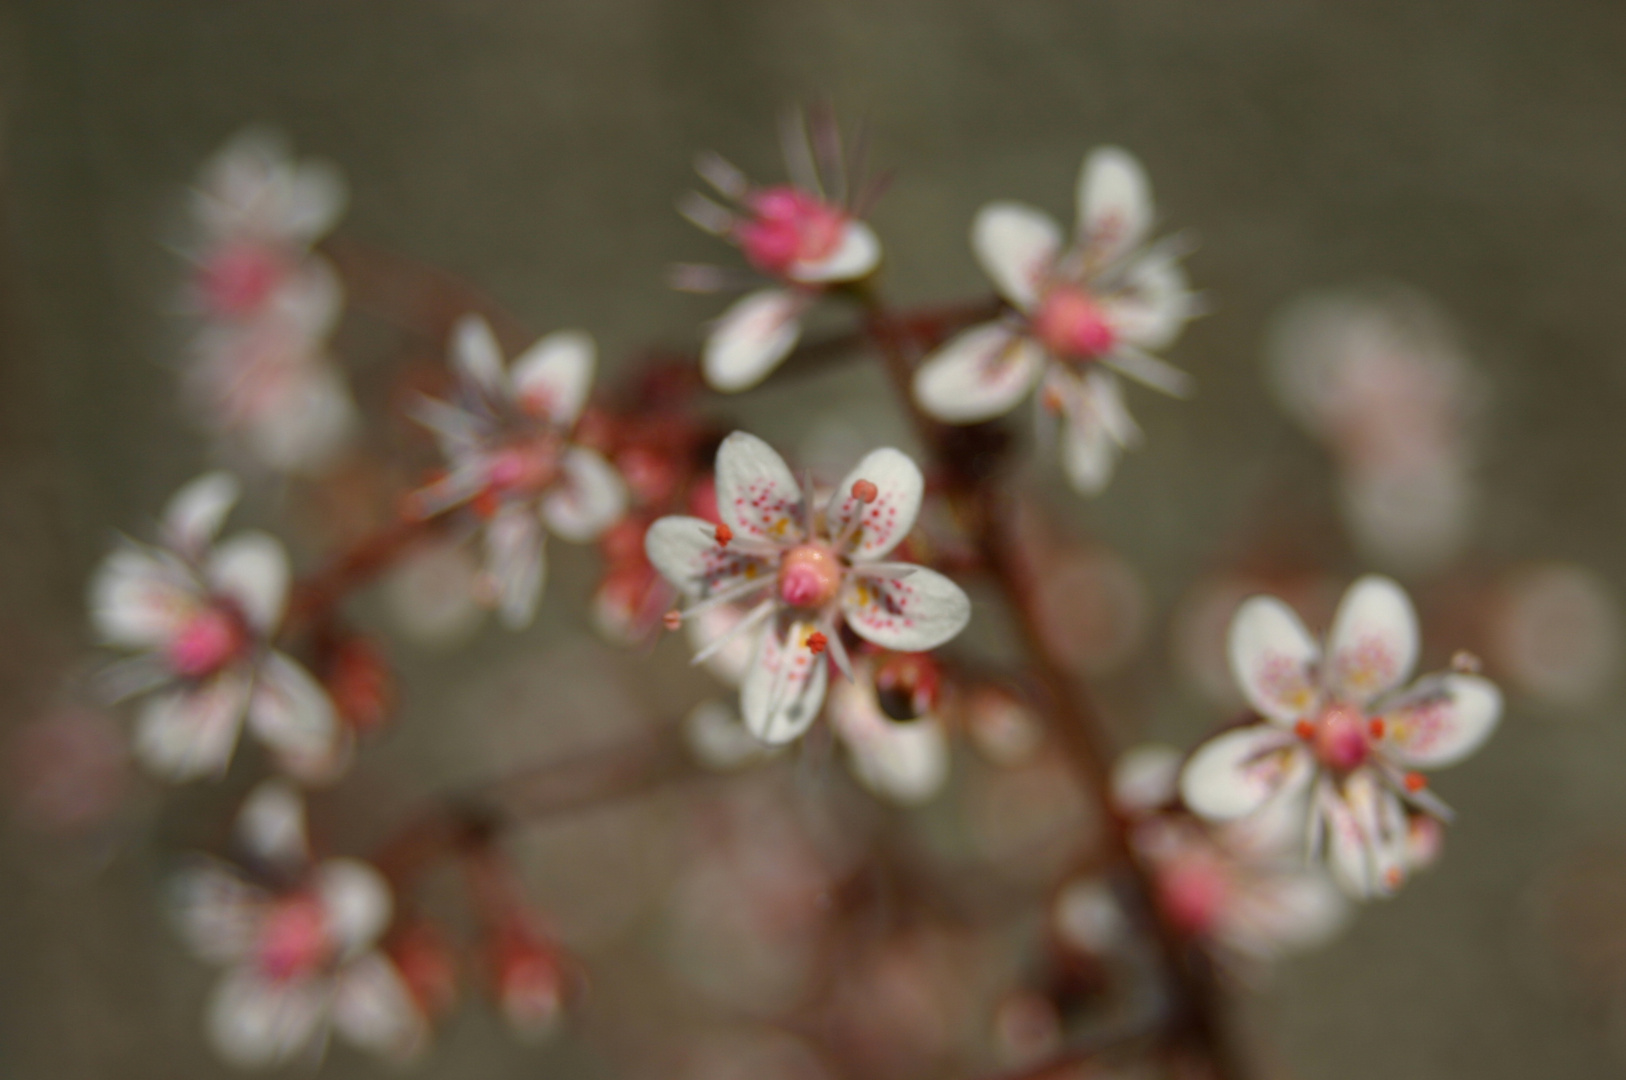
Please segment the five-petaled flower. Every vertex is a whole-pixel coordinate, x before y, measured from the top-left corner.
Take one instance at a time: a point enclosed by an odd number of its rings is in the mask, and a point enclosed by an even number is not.
[[[1134,445],[1141,433],[1124,406],[1116,371],[1178,397],[1190,392],[1189,377],[1147,351],[1170,345],[1197,307],[1170,243],[1142,246],[1153,219],[1148,185],[1137,162],[1123,150],[1105,147],[1088,156],[1079,180],[1077,236],[1066,246],[1059,226],[1044,213],[1017,203],[997,202],[984,206],[973,223],[972,243],[979,260],[1014,313],[963,332],[927,358],[915,376],[914,392],[919,405],[936,418],[951,423],[975,423],[1006,413],[1037,386],[1039,404],[1063,418],[1063,463],[1073,487],[1083,494],[1097,494],[1109,482],[1118,449]]]
[[[698,226],[737,244],[753,269],[775,283],[743,296],[718,319],[703,348],[702,368],[707,381],[718,390],[734,393],[756,385],[784,360],[800,336],[801,318],[829,287],[862,279],[874,271],[882,254],[877,236],[862,219],[878,191],[849,176],[839,134],[828,117],[816,116],[810,138],[794,116],[785,125],[785,158],[793,183],[765,188],[754,187],[737,168],[716,154],[702,154],[696,161],[696,170],[719,194],[738,205],[735,211],[692,191],[680,204],[681,212]],[[726,286],[733,276],[714,267],[679,266],[673,283],[691,291],[713,291]]]
[[[537,341],[505,371],[500,348],[488,324],[479,316],[467,316],[455,327],[451,359],[458,378],[456,402],[424,399],[417,416],[435,435],[449,466],[445,475],[414,494],[414,512],[428,517],[467,503],[484,522],[485,598],[495,604],[505,625],[520,629],[532,620],[545,578],[545,526],[569,542],[592,542],[623,515],[627,499],[624,484],[612,466],[596,451],[574,444],[571,434],[587,400],[596,361],[592,338],[579,331],[559,331]]]
[[[751,628],[761,627],[741,691],[741,712],[750,730],[766,743],[794,740],[816,717],[824,698],[830,661],[851,678],[851,664],[840,632],[842,622],[858,636],[887,649],[916,651],[934,648],[955,636],[969,620],[970,600],[958,586],[939,573],[911,564],[882,561],[913,527],[924,489],[919,468],[902,452],[887,447],[868,454],[836,489],[822,515],[814,511],[812,492],[799,486],[780,456],[759,438],[736,431],[719,448],[716,467],[719,526],[695,517],[671,516],[655,521],[645,538],[650,560],[673,585],[696,602],[685,614],[696,615],[725,604],[749,604],[749,613],[696,657],[702,660]]]
[[[1180,790],[1189,809],[1212,820],[1233,820],[1287,804],[1305,825],[1313,850],[1324,848],[1335,880],[1350,894],[1364,898],[1395,892],[1419,859],[1418,832],[1431,833],[1450,811],[1429,792],[1420,770],[1448,766],[1470,755],[1490,736],[1501,713],[1501,694],[1490,681],[1460,669],[1429,675],[1401,690],[1419,651],[1416,618],[1407,594],[1390,579],[1370,575],[1353,584],[1340,604],[1323,654],[1293,611],[1274,597],[1258,596],[1243,603],[1230,625],[1229,648],[1232,670],[1247,698],[1265,721],[1221,734],[1197,750],[1183,771]]]
[[[91,619],[105,643],[141,654],[109,667],[103,679],[115,699],[151,692],[136,722],[135,751],[151,769],[175,781],[225,772],[246,715],[248,728],[294,773],[324,773],[341,747],[330,698],[300,664],[270,645],[283,615],[289,571],[281,543],[266,534],[251,531],[215,544],[221,524],[238,497],[237,482],[226,473],[211,473],[188,484],[172,498],[164,514],[158,546],[124,540],[102,565],[90,585]]]
[[[284,781],[271,780],[254,789],[239,812],[234,838],[244,860],[241,866],[205,858],[180,873],[171,884],[175,921],[192,950],[201,958],[230,968],[212,995],[206,1018],[208,1037],[227,1061],[244,1067],[271,1067],[304,1056],[320,1058],[332,1031],[357,1047],[395,1060],[412,1056],[425,1040],[425,1022],[396,966],[375,946],[392,918],[390,887],[376,869],[355,859],[337,858],[313,863],[307,850],[303,804],[296,790]]]

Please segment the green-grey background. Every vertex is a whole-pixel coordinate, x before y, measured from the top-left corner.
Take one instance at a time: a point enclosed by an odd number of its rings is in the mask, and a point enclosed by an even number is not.
[[[589,326],[610,355],[650,340],[690,341],[715,306],[662,288],[667,263],[721,254],[671,210],[696,148],[719,148],[759,178],[779,176],[772,124],[783,104],[824,94],[872,123],[876,160],[898,174],[875,219],[887,246],[891,289],[904,299],[974,294],[984,287],[964,241],[970,214],[988,197],[1021,197],[1064,215],[1081,154],[1103,141],[1129,146],[1149,168],[1163,219],[1201,238],[1190,269],[1214,307],[1172,354],[1201,382],[1190,404],[1136,394],[1150,447],[1131,459],[1108,495],[1076,516],[1134,558],[1164,612],[1239,528],[1258,487],[1283,469],[1325,486],[1328,467],[1267,400],[1259,373],[1267,317],[1302,288],[1395,278],[1424,290],[1458,321],[1494,392],[1484,454],[1483,554],[1578,559],[1625,585],[1621,335],[1626,326],[1626,13],[1611,4],[1265,0],[748,2],[744,0],[13,0],[0,11],[0,139],[5,214],[0,396],[0,667],[8,725],[42,702],[82,647],[81,584],[115,527],[137,530],[204,459],[165,365],[178,337],[167,315],[179,266],[166,246],[185,185],[206,156],[247,121],[269,122],[347,171],[354,197],[344,230],[467,276],[537,328]],[[1613,705],[1557,720],[1515,708],[1492,746],[1441,784],[1462,813],[1442,867],[1364,915],[1336,946],[1288,966],[1257,1003],[1255,1025],[1279,1074],[1309,1077],[1593,1077],[1624,1072],[1587,1000],[1546,975],[1530,913],[1532,886],[1567,854],[1607,840],[1625,823],[1626,720]],[[228,805],[219,795],[186,791],[136,826],[104,871],[86,870],[82,853],[11,836],[0,874],[0,1072],[25,1078],[216,1075],[195,1031],[210,973],[183,956],[156,911],[159,835],[198,836]],[[586,650],[611,673],[638,666],[571,643],[568,623],[554,619],[519,639],[489,631],[460,659],[408,656],[410,703],[399,732],[352,781],[381,821],[425,787],[494,767],[507,751],[473,728],[472,687],[552,646]],[[573,1052],[516,1048],[481,1020],[464,1018],[423,1068],[428,1075],[515,1076],[572,1069]],[[546,607],[577,611],[590,585],[591,557],[561,552]],[[1171,735],[1195,739],[1207,717],[1176,693],[1158,720]],[[768,391],[757,415],[798,432],[806,397]],[[346,1053],[330,1060],[332,1075],[371,1075],[373,1067]],[[340,843],[376,839],[377,828],[358,824]]]

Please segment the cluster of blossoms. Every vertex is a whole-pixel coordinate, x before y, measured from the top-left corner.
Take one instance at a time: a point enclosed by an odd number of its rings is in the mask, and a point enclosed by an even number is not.
[[[189,247],[195,270],[188,303],[197,320],[188,379],[205,415],[233,449],[243,451],[257,464],[280,472],[308,473],[325,467],[346,442],[356,422],[355,407],[345,381],[329,356],[328,341],[343,310],[343,291],[332,265],[310,248],[335,225],[346,204],[345,185],[336,170],[317,162],[294,162],[277,139],[265,132],[249,132],[234,139],[210,164],[192,198],[196,235]]]

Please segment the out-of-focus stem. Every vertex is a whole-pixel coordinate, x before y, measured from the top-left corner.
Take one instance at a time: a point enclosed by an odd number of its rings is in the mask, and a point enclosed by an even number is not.
[[[369,581],[392,565],[415,546],[443,527],[444,517],[419,518],[403,516],[385,527],[367,536],[337,556],[323,568],[297,582],[292,591],[285,626],[295,626],[318,621],[327,614],[352,590]]]

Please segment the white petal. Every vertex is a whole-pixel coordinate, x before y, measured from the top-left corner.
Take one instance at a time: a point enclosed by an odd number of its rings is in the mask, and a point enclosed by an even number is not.
[[[624,515],[627,501],[626,487],[619,473],[597,451],[573,446],[566,453],[562,462],[562,480],[543,498],[542,513],[552,531],[567,541],[585,543],[594,540]]]
[[[690,599],[703,600],[752,580],[760,581],[765,588],[773,582],[775,570],[767,559],[742,551],[739,545],[718,545],[715,524],[699,518],[674,515],[657,519],[645,533],[645,551],[651,562],[667,581]]]
[[[1124,752],[1113,766],[1111,780],[1113,803],[1122,811],[1138,814],[1152,811],[1174,799],[1177,795],[1183,755],[1172,747],[1161,744],[1144,744]]]
[[[717,390],[730,393],[745,390],[761,382],[780,364],[795,346],[801,331],[800,319],[810,301],[800,293],[778,289],[766,289],[746,295],[729,308],[716,322],[704,345],[701,367],[707,383]]]
[[[1232,673],[1247,700],[1266,719],[1288,727],[1312,713],[1320,703],[1313,670],[1320,652],[1296,614],[1276,597],[1255,596],[1242,603],[1233,617],[1228,634],[1228,650]]]
[[[1149,186],[1140,165],[1132,155],[1119,148],[1103,147],[1092,152],[1084,163],[1078,186],[1078,229],[1080,241],[1090,250],[1093,261],[1105,264],[1128,252],[1142,241],[1151,225],[1152,207]]]
[[[893,722],[880,711],[869,683],[858,680],[841,680],[831,689],[829,714],[833,725],[849,749],[858,779],[875,794],[907,805],[927,801],[942,788],[949,775],[949,746],[940,724],[927,716],[907,722]]]
[[[238,604],[251,626],[262,634],[271,634],[280,621],[286,597],[289,570],[285,552],[280,542],[266,533],[250,532],[236,535],[216,548],[209,561],[207,574],[211,587]]]
[[[969,621],[971,612],[970,599],[958,585],[940,573],[910,564],[872,564],[863,574],[852,576],[841,599],[841,608],[849,626],[862,638],[888,649],[913,652],[933,649],[956,636]]]
[[[951,423],[977,423],[1005,413],[1032,389],[1043,369],[1045,353],[1038,343],[997,321],[963,331],[924,359],[914,378],[913,393],[920,407],[937,419]]]
[[[1408,832],[1403,807],[1395,794],[1379,784],[1368,769],[1360,769],[1348,776],[1340,794],[1330,780],[1321,783],[1318,801],[1326,834],[1329,866],[1339,887],[1354,898],[1365,899],[1392,894],[1402,883],[1408,870],[1407,855]]]
[[[872,229],[864,222],[854,220],[846,224],[840,241],[834,251],[823,259],[812,262],[800,262],[791,268],[788,276],[797,281],[809,283],[842,282],[860,279],[872,272],[879,263],[881,252],[880,242]]]
[[[1125,272],[1121,285],[1102,296],[1100,301],[1115,334],[1128,343],[1147,349],[1161,349],[1172,343],[1195,312],[1196,305],[1180,262],[1170,252],[1155,250],[1131,263]]]
[[[210,774],[224,774],[236,743],[248,697],[249,679],[245,672],[233,667],[200,684],[181,687],[150,699],[143,707],[137,719],[133,747],[138,757],[153,771],[169,781],[186,781]]]
[[[708,768],[730,770],[765,760],[773,753],[747,729],[733,706],[714,700],[706,700],[695,706],[685,718],[684,727],[685,742],[696,758]]]
[[[284,210],[283,226],[289,236],[307,243],[317,240],[332,229],[344,212],[348,198],[347,186],[343,176],[336,167],[321,161],[306,161],[299,165],[288,187]]]
[[[425,1025],[409,990],[394,966],[382,954],[371,952],[358,957],[338,972],[332,1008],[334,1027],[345,1039],[358,1048],[394,1061],[410,1059],[423,1048],[426,1036]]]
[[[1406,591],[1390,578],[1370,574],[1352,584],[1342,599],[1329,634],[1326,685],[1345,700],[1362,705],[1396,686],[1409,675],[1415,663],[1418,646],[1417,619]]]
[[[782,625],[776,619],[764,627],[741,691],[741,712],[746,725],[757,738],[771,745],[783,744],[800,736],[818,715],[824,697],[828,676],[828,664],[824,654],[814,654],[806,643],[816,628],[810,623],[798,621]]]
[[[344,379],[325,359],[317,358],[287,376],[273,406],[263,409],[249,421],[243,435],[255,457],[274,470],[310,476],[328,467],[354,434],[360,417]]]
[[[332,702],[327,693],[302,666],[280,652],[268,653],[260,666],[249,704],[249,724],[260,741],[282,756],[297,760],[314,761],[326,758],[332,751],[337,734],[338,723]]]
[[[1452,673],[1435,680],[1427,680],[1420,696],[1409,694],[1400,706],[1386,712],[1383,750],[1401,764],[1418,768],[1438,768],[1451,765],[1471,755],[1489,738],[1499,721],[1503,700],[1497,687],[1482,677]]]
[[[466,315],[460,319],[453,329],[451,360],[454,370],[491,400],[501,399],[505,392],[502,351],[487,321],[479,315]]]
[[[559,331],[542,338],[516,360],[510,373],[514,398],[529,412],[564,428],[574,424],[586,403],[593,379],[596,362],[596,350],[592,337],[583,331]]]
[[[369,949],[388,926],[394,910],[389,887],[382,875],[370,865],[353,859],[341,858],[324,861],[315,871],[315,887],[323,908],[326,928],[344,957],[357,956]]]
[[[741,685],[750,667],[756,646],[755,637],[748,633],[749,627],[741,625],[752,613],[734,604],[725,603],[710,607],[687,619],[687,635],[697,654],[710,652],[704,662],[707,669],[721,681],[732,686]],[[716,644],[726,637],[726,643]]]
[[[215,1048],[229,1063],[241,1067],[264,1067],[283,1063],[299,1054],[321,1036],[330,989],[324,979],[271,980],[246,967],[230,971],[214,991],[207,1014],[208,1033]]]
[[[104,560],[90,583],[89,596],[90,616],[103,642],[127,648],[162,649],[203,606],[204,601],[194,577],[174,557],[125,542]]]
[[[238,813],[234,829],[237,842],[256,859],[285,866],[295,866],[303,863],[308,857],[304,803],[298,789],[285,779],[274,778],[260,783],[248,795]]]
[[[1127,344],[1120,343],[1102,360],[1112,369],[1153,389],[1177,398],[1189,397],[1194,392],[1194,380],[1185,372],[1166,361]]]
[[[527,504],[510,504],[500,508],[485,527],[486,579],[501,620],[509,629],[520,629],[530,624],[534,616],[545,579],[544,535],[540,518]]]
[[[845,540],[844,550],[855,561],[868,561],[883,557],[899,544],[914,526],[923,495],[924,482],[920,469],[909,456],[893,448],[881,448],[867,454],[841,482],[832,497],[827,511],[828,531],[832,538]],[[854,486],[865,481],[875,487],[875,499],[866,505],[854,495]]]
[[[337,272],[327,260],[310,254],[293,268],[266,301],[266,318],[286,322],[288,331],[306,340],[307,347],[314,355],[323,352],[322,340],[331,336],[344,310],[343,286]]]
[[[201,959],[220,964],[235,962],[247,956],[253,948],[268,898],[264,891],[248,882],[228,865],[209,860],[198,862],[177,873],[168,883],[169,906],[174,922],[190,949]]]
[[[1217,821],[1234,820],[1257,811],[1278,794],[1288,791],[1309,763],[1298,739],[1272,726],[1260,724],[1225,732],[1200,746],[1187,763],[1180,777],[1181,797],[1195,814]]]
[[[215,538],[224,520],[240,496],[240,486],[233,475],[223,471],[215,471],[191,481],[172,497],[163,514],[162,532],[165,542],[177,551],[196,557]]]
[[[995,202],[982,207],[973,221],[972,245],[979,260],[1001,295],[1017,308],[1025,310],[1035,302],[1040,284],[1049,273],[1061,246],[1061,230],[1051,218],[1038,210],[1013,202]]]
[[[743,431],[736,431],[725,438],[718,451],[715,470],[718,508],[721,516],[736,536],[783,545],[800,542],[805,536],[803,493],[784,461],[766,442]]]
[[[1123,403],[1121,389],[1116,378],[1099,369],[1091,370],[1081,380],[1052,366],[1046,379],[1046,387],[1061,403],[1064,425],[1062,449],[1064,467],[1071,485],[1082,495],[1098,495],[1110,481],[1120,448],[1138,444],[1140,432]]]

